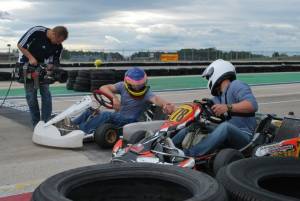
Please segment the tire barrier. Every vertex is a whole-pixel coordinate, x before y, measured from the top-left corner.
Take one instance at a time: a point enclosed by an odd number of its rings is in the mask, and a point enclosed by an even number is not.
[[[11,79],[11,72],[0,72],[0,81],[7,81]]]
[[[300,185],[300,160],[293,158],[269,157],[264,157],[260,158],[255,158],[245,159],[234,162],[223,168],[218,172],[217,177],[218,181],[224,186],[228,194],[230,200],[235,201],[244,201],[248,200],[255,201],[295,201],[300,199],[299,187]]]
[[[90,166],[69,170],[58,174],[51,177],[46,180],[35,189],[32,196],[32,201],[66,201],[75,200],[79,201],[88,200],[127,201],[166,201],[170,200],[175,201],[227,201],[225,189],[215,179],[204,173],[198,172],[193,170],[181,168],[174,166],[162,165],[146,163],[123,163],[121,164],[107,164]]]
[[[76,81],[77,73],[78,75],[78,70],[70,70],[72,71],[68,71],[68,80],[66,86],[67,89],[69,90],[73,90],[74,85]]]
[[[96,89],[98,89],[103,85],[109,84],[113,84],[117,81],[116,80],[115,70],[91,70],[90,72],[91,82],[91,86],[90,91],[92,91]]]
[[[73,91],[88,92],[90,91],[91,82],[90,84],[90,71],[88,70],[80,70],[79,69],[78,74],[75,81],[73,89],[75,90]]]

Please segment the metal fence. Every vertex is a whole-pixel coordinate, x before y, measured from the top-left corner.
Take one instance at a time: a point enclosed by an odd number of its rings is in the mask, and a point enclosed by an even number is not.
[[[231,61],[242,60],[248,61],[259,60],[300,60],[300,51],[247,51],[229,50],[231,51],[218,50],[214,48],[209,48],[207,49],[192,49],[170,50],[152,50],[142,49],[138,50],[112,49],[107,49],[83,51],[84,50],[71,51],[65,50],[62,55],[62,62],[93,62],[97,59],[101,59],[103,62],[128,61],[153,62],[160,62],[160,55],[164,53],[178,53],[178,61],[212,61],[220,58]],[[11,63],[16,62],[19,54],[17,50],[10,47],[6,48],[0,48],[0,63]]]

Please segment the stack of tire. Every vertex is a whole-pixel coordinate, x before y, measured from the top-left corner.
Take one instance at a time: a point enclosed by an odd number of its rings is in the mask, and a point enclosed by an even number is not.
[[[75,82],[73,86],[74,91],[87,92],[91,91],[90,90],[91,85],[90,78],[90,71],[88,70],[79,70],[78,73],[77,78],[76,76]]]
[[[83,201],[83,200],[98,201],[228,201],[224,188],[215,179],[204,173],[174,166],[145,163],[124,163],[122,164],[105,164],[83,167],[62,172],[49,178],[36,188],[32,196],[32,201],[66,201],[70,200]]]
[[[11,73],[9,72],[0,72],[0,81],[7,81],[11,79]]]
[[[90,78],[91,82],[90,87],[90,91],[97,89],[103,85],[109,84],[113,84],[117,81],[116,80],[115,70],[93,70],[91,71],[90,72]]]
[[[115,76],[116,82],[123,81],[124,79],[124,77],[126,70],[116,70],[115,72]]]
[[[260,158],[250,158],[237,161],[230,164],[219,171],[217,175],[217,180],[225,187],[230,201],[299,201],[300,199],[299,187],[300,183],[300,160],[296,158],[268,157],[264,157]]]
[[[78,70],[70,70],[72,71],[68,71],[68,78],[67,82],[66,87],[68,90],[73,90],[74,85],[76,81],[77,73],[78,75]]]

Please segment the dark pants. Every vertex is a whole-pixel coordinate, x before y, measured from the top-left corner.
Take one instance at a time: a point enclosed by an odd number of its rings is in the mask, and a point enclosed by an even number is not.
[[[200,142],[189,149],[185,149],[184,151],[186,155],[190,156],[194,156],[204,155],[209,153],[218,148],[222,147],[227,147],[232,148],[239,149],[245,146],[251,141],[252,137],[249,133],[244,132],[237,127],[228,122],[223,122],[209,134],[207,136],[204,140],[200,141]],[[182,142],[188,132],[188,131],[187,127],[178,132],[172,139],[175,145],[175,146],[179,146]]]
[[[52,99],[51,94],[49,90],[49,84],[40,84],[39,89],[41,97],[41,116],[38,102],[37,93],[38,90],[34,88],[34,86],[33,82],[27,82],[25,86],[25,83],[24,85],[26,96],[27,104],[28,104],[32,120],[33,127],[34,126],[41,120],[42,120],[46,122],[50,119],[52,111]]]

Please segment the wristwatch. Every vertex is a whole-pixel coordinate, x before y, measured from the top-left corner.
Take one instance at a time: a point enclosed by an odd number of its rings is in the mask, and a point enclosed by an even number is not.
[[[226,112],[231,112],[233,108],[232,105],[233,104],[227,104],[227,107],[228,111]]]

